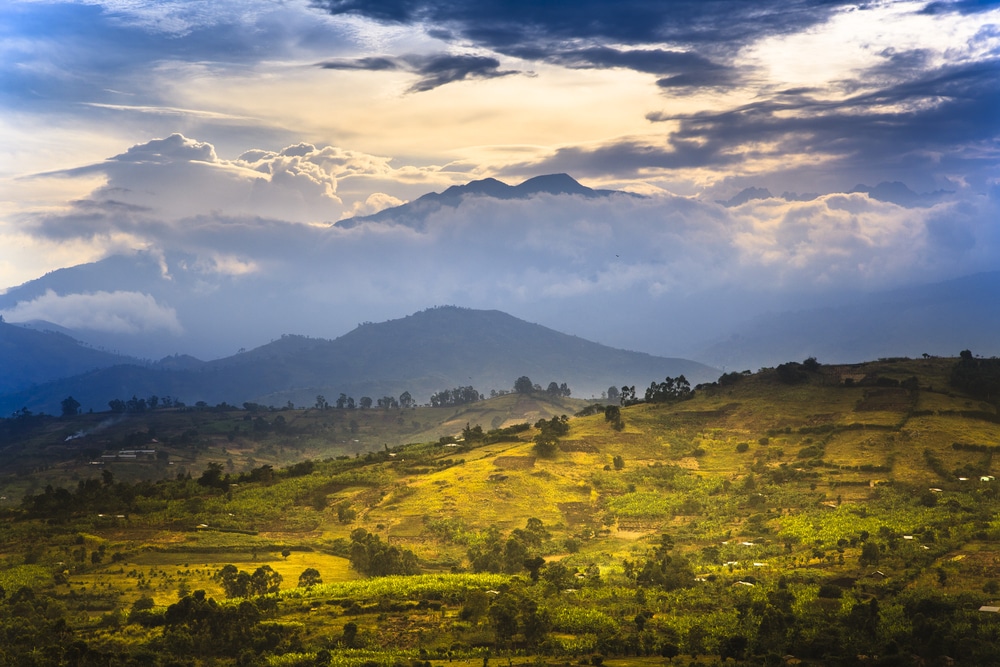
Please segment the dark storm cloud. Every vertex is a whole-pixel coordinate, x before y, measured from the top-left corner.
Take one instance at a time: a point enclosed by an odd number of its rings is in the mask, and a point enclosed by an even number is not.
[[[977,143],[994,141],[1000,134],[1000,61],[989,61],[927,72],[923,77],[838,101],[819,100],[808,90],[792,90],[733,110],[682,115],[651,113],[646,116],[652,122],[675,121],[680,127],[666,136],[663,143],[630,139],[592,148],[570,147],[561,149],[537,167],[543,170],[569,170],[584,175],[637,174],[649,168],[674,169],[728,165],[749,157],[762,156],[761,149],[742,148],[751,144],[773,144],[772,155],[823,154],[835,158],[842,167],[925,169],[948,162],[964,165],[964,170],[986,169],[995,163],[991,155],[972,150]],[[919,61],[919,54],[900,54],[900,58]]]
[[[751,2],[740,0],[675,0],[651,3],[646,0],[611,2],[604,0],[557,0],[549,2],[530,2],[523,0],[487,0],[482,2],[414,0],[315,0],[313,5],[335,15],[357,15],[385,23],[425,26],[436,38],[448,41],[469,41],[504,55],[576,68],[623,68],[658,75],[657,85],[666,92],[703,87],[714,88],[733,86],[747,81],[730,63],[740,48],[766,36],[792,34],[826,22],[837,11],[867,11],[866,4],[850,0],[806,0]],[[974,13],[992,8],[997,2],[954,1],[930,3],[922,10],[927,13]],[[920,51],[885,55],[884,71],[897,74],[926,64]],[[665,42],[676,46],[675,51],[654,48]]]
[[[678,0],[659,2],[644,0],[626,0],[615,2],[604,0],[554,0],[546,2],[533,2],[526,0],[489,0],[478,2],[459,0],[434,1],[428,0],[315,0],[314,5],[334,14],[360,15],[378,21],[404,24],[425,23],[505,53],[534,44],[563,44],[581,40],[606,40],[628,45],[651,44],[667,41],[689,44],[741,44],[764,35],[798,30],[824,21],[831,11],[857,3],[844,0],[795,0],[788,2],[746,2],[742,0]]]
[[[1000,2],[996,0],[953,0],[946,2],[929,2],[922,11],[922,13],[933,15],[954,12],[958,12],[964,14],[976,13],[994,8],[1000,6]]]
[[[490,0],[485,2],[412,0],[316,0],[313,4],[335,15],[359,15],[384,23],[425,25],[436,38],[448,41],[466,40],[508,56],[576,68],[624,68],[660,76],[656,84],[665,89],[730,86],[740,79],[736,70],[724,62],[740,47],[763,36],[793,32],[824,22],[833,11],[856,4],[845,0],[796,0],[789,2],[745,2],[741,0],[674,0],[669,2],[585,0],[557,0],[549,2],[531,2],[524,0]],[[666,42],[680,45],[683,49],[628,48],[659,45]]]
[[[490,79],[516,74],[514,70],[499,70],[500,62],[495,58],[483,56],[452,54],[414,55],[395,57],[388,56],[330,60],[319,64],[324,69],[377,71],[404,71],[416,74],[421,78],[410,88],[408,92],[425,92],[450,83],[471,79]]]
[[[518,56],[547,62],[578,69],[595,69],[620,68],[664,76],[657,83],[662,86],[711,86],[728,84],[736,80],[737,74],[735,69],[692,52],[660,49],[619,49],[606,46],[594,46],[551,53],[535,47],[529,47],[518,50]]]
[[[364,57],[362,58],[347,58],[332,60],[321,63],[319,66],[325,69],[344,70],[379,71],[394,71],[402,69],[407,65],[400,58],[384,57]]]

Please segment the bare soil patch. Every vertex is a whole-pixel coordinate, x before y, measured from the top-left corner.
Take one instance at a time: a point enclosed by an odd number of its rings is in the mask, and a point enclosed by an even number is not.
[[[562,452],[570,453],[574,452],[591,453],[599,453],[599,449],[592,443],[580,441],[571,441],[569,442],[559,442],[558,447]]]
[[[855,408],[856,412],[872,411],[905,412],[911,407],[912,401],[909,390],[902,388],[880,388],[867,390],[864,397]]]
[[[529,456],[498,456],[493,462],[496,467],[506,470],[527,470],[533,468],[537,457]]]
[[[592,512],[590,504],[585,502],[565,502],[556,504],[564,516],[568,525],[575,525],[586,524],[590,522],[592,518]]]

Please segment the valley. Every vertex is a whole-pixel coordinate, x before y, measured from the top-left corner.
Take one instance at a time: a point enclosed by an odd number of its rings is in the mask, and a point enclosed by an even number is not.
[[[32,617],[51,661],[13,662],[35,650],[16,642],[4,648],[7,664],[350,665],[484,664],[492,660],[522,664],[801,664],[883,664],[987,664],[998,644],[1000,573],[995,452],[1000,445],[1000,422],[994,402],[952,384],[972,368],[993,368],[970,357],[887,360],[847,366],[791,363],[753,373],[730,373],[678,399],[620,404],[553,397],[542,391],[500,396],[465,406],[374,410],[153,410],[78,440],[101,436],[109,447],[131,432],[155,433],[158,454],[149,462],[114,460],[88,468],[70,460],[5,477],[1,621],[6,628]],[[109,418],[96,415],[38,420],[21,439],[44,453],[44,444]],[[252,435],[257,418],[273,426],[281,415],[286,429]]]

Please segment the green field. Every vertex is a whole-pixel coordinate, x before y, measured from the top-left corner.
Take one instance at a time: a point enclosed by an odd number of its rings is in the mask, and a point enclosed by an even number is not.
[[[767,369],[722,385],[700,387],[689,400],[622,406],[620,428],[586,402],[511,394],[457,409],[284,411],[284,431],[253,438],[231,429],[248,423],[240,412],[153,413],[103,437],[117,445],[139,426],[170,454],[147,463],[116,461],[91,469],[74,457],[4,480],[0,622],[25,634],[0,651],[0,664],[320,665],[575,664],[794,664],[864,665],[989,664],[1000,645],[1000,616],[979,608],[1000,605],[1000,498],[994,454],[1000,446],[997,405],[948,384],[956,360],[927,358],[808,369]],[[44,420],[23,435],[24,462],[45,454],[46,443],[108,417],[94,414],[73,425]],[[299,577],[311,569],[320,581],[299,588]],[[552,440],[542,419],[565,424]],[[187,455],[184,474],[173,472]]]

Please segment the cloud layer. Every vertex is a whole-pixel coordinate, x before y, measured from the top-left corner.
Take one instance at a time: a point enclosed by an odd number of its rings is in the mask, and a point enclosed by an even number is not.
[[[29,301],[22,302],[3,313],[5,319],[14,322],[25,322],[41,320],[67,328],[118,334],[144,334],[162,331],[179,336],[183,331],[174,308],[159,304],[151,295],[137,292],[121,291],[59,295],[49,289],[44,295]]]
[[[274,199],[296,193],[297,206],[284,206],[289,213],[313,212],[330,200],[338,174],[372,169],[367,159],[333,148],[299,144],[277,152],[249,151],[233,162],[220,161],[211,145],[177,136],[136,146],[99,167],[108,173],[110,182],[63,213],[37,216],[33,232],[42,239],[105,241],[155,249],[163,256],[160,277],[131,291],[77,296],[49,294],[11,310],[12,319],[33,317],[94,328],[103,317],[114,329],[153,327],[174,331],[245,321],[259,337],[291,332],[330,336],[363,319],[383,319],[445,302],[525,313],[564,313],[579,307],[653,313],[713,293],[742,293],[744,313],[756,312],[777,299],[813,299],[932,281],[996,267],[1000,261],[997,196],[941,197],[934,204],[912,209],[872,198],[866,193],[829,193],[804,201],[765,197],[730,206],[694,198],[665,195],[638,198],[621,195],[593,198],[543,193],[520,201],[467,196],[458,206],[438,209],[418,230],[391,220],[343,229],[300,218],[228,213],[191,214],[193,210],[211,211],[234,183]],[[138,203],[131,194],[139,182],[158,186]],[[587,331],[589,316],[578,315],[572,331]],[[359,206],[381,207],[400,202],[377,198]],[[115,315],[115,307],[140,313],[130,320]],[[262,310],[271,314],[264,322],[255,315]],[[250,314],[237,312],[251,302]]]

